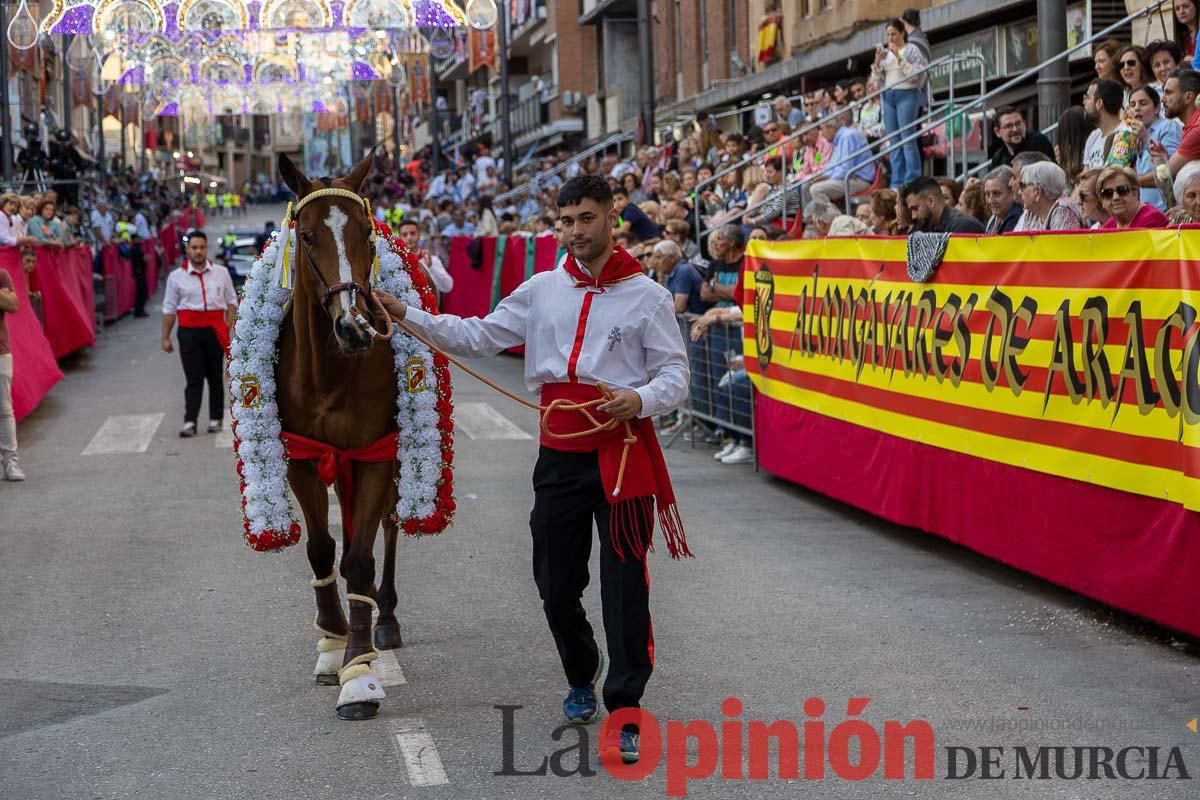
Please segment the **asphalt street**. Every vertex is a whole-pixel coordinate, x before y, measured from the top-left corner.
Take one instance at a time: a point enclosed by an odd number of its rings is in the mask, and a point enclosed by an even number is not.
[[[532,771],[550,754],[577,743],[579,733],[558,733],[565,684],[531,576],[528,520],[538,421],[531,413],[459,372],[455,400],[475,439],[460,425],[456,464],[458,514],[454,527],[437,537],[401,541],[397,572],[405,647],[386,657],[387,697],[377,720],[349,724],[335,718],[336,688],[315,686],[312,578],[302,546],[273,557],[252,552],[242,541],[236,476],[227,437],[178,438],[184,380],[177,356],[159,351],[159,318],[110,325],[94,349],[65,361],[66,378],[18,429],[28,482],[0,485],[0,799],[133,798],[653,798],[669,790],[665,764],[640,781],[619,781],[601,769],[595,754],[597,727],[588,728],[590,776],[495,775],[505,769],[504,713],[496,706],[511,706],[513,770]],[[779,779],[757,780],[697,777],[685,786],[693,798],[1099,798],[1194,798],[1200,795],[1200,737],[1185,725],[1200,714],[1200,647],[930,536],[889,524],[745,467],[716,464],[710,448],[677,441],[666,454],[696,560],[672,562],[661,545],[650,561],[657,664],[644,703],[660,720],[728,722],[720,704],[731,696],[744,703],[739,721],[811,721],[805,699],[822,698],[827,738],[845,718],[848,698],[871,698],[860,717],[881,733],[887,720],[927,720],[936,736],[934,777],[890,779],[879,769],[862,781],[845,780],[827,765],[825,779]],[[1158,771],[1176,746],[1190,779],[1013,779],[1013,750],[1040,747],[1160,748]],[[1003,747],[1004,779],[947,779],[950,748]],[[480,362],[488,376],[522,392],[518,359],[503,357]],[[599,595],[593,584],[584,602],[599,633]],[[569,771],[580,763],[577,750],[562,759]],[[704,760],[693,742],[685,759]]]

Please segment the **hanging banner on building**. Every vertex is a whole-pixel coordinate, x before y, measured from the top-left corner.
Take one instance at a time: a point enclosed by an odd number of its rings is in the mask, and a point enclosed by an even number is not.
[[[428,57],[424,55],[414,55],[405,57],[408,62],[407,71],[409,78],[409,89],[411,100],[418,104],[426,104],[430,102],[430,91]]]
[[[1084,234],[953,238],[931,282],[918,284],[908,278],[904,239],[870,238],[780,243],[752,242],[745,277],[745,365],[761,394],[774,400],[895,437],[978,458],[1200,508],[1200,229]]]
[[[485,66],[490,66],[493,70],[497,69],[497,47],[495,29],[489,29],[481,31],[469,26],[467,33],[468,65],[469,72],[473,73],[478,69]]]

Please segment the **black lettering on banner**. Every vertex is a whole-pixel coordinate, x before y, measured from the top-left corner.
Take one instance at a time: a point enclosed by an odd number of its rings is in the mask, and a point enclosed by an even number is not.
[[[1106,408],[1112,399],[1114,391],[1112,374],[1104,348],[1109,332],[1109,324],[1107,299],[1103,296],[1094,296],[1085,301],[1080,314],[1082,325],[1081,337],[1085,393],[1090,401],[1099,396],[1102,408]]]
[[[954,336],[960,356],[951,363],[949,372],[951,383],[955,388],[959,386],[971,357],[971,333],[969,327],[969,321],[979,297],[973,292],[967,299],[960,310],[956,315],[953,324]]]
[[[861,289],[856,295],[852,287],[848,287],[846,299],[848,307],[848,328],[847,333],[850,355],[856,370],[856,375],[861,372],[864,355],[860,337],[861,329],[859,325],[860,312],[865,306],[866,298],[865,291]]]
[[[1116,405],[1113,416],[1114,421],[1120,410],[1123,399],[1126,380],[1132,381],[1135,387],[1139,413],[1147,416],[1158,402],[1159,396],[1152,385],[1150,366],[1146,359],[1144,337],[1142,327],[1141,300],[1132,301],[1124,319],[1129,330],[1116,392]]]
[[[983,348],[981,355],[981,379],[988,392],[994,391],[1001,370],[999,364],[1004,355],[1004,342],[1007,336],[1012,314],[1012,304],[1010,299],[995,286],[986,303],[986,307],[991,314],[985,330]],[[996,321],[1000,324],[999,340],[1000,346],[996,362],[992,358],[992,342]]]
[[[844,318],[843,303],[840,287],[835,286],[833,290],[833,307],[834,311],[833,328],[831,332],[833,343],[832,355],[836,360],[840,360],[844,357],[843,346],[843,332],[844,328],[843,323]]]
[[[1052,359],[1048,368],[1042,413],[1045,414],[1052,391],[1056,373],[1061,375],[1063,383],[1072,404],[1078,404],[1082,398],[1084,387],[1077,374],[1074,356],[1075,351],[1071,327],[1070,300],[1065,298],[1055,314],[1055,334],[1052,347]]]
[[[1027,372],[1023,371],[1018,362],[1018,356],[1023,353],[1029,342],[1029,335],[1037,309],[1037,303],[1032,297],[1026,296],[1014,312],[1004,340],[1004,368],[1010,388],[1015,396],[1019,396],[1028,378]],[[1018,335],[1015,324],[1019,321],[1025,324],[1025,336]]]
[[[947,364],[942,355],[942,349],[950,343],[954,334],[954,322],[961,307],[961,300],[955,293],[951,293],[944,304],[939,310],[932,323],[933,339],[932,367],[939,384],[944,382],[948,368]],[[942,323],[943,318],[948,318],[950,327],[943,330]]]
[[[1195,321],[1196,313],[1193,308],[1181,302],[1175,311],[1163,321],[1156,334],[1153,366],[1155,383],[1162,398],[1164,409],[1170,418],[1174,419],[1180,413],[1183,402],[1180,383],[1177,379],[1171,361],[1172,330],[1178,330],[1181,346],[1188,330]],[[1184,419],[1179,419],[1178,433],[1181,441]]]
[[[864,322],[864,332],[861,338],[864,352],[864,357],[859,360],[858,373],[860,376],[863,365],[868,359],[874,369],[879,363],[879,341],[877,302],[876,292],[872,288],[867,305],[867,318]]]
[[[917,311],[913,329],[914,366],[924,378],[928,378],[931,370],[929,352],[929,347],[926,337],[926,330],[933,318],[936,305],[936,293],[930,289],[923,292],[917,305]]]
[[[835,305],[831,288],[827,286],[823,295],[819,334],[820,344],[820,353],[825,356],[833,357],[833,340]]]
[[[844,306],[841,324],[839,328],[839,338],[843,340],[843,358],[853,361],[855,357],[855,345],[853,340],[854,334],[855,317],[854,312],[855,296],[853,287],[847,286],[843,301]]]

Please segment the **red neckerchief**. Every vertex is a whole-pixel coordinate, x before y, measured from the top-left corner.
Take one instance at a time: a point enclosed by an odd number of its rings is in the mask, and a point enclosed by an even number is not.
[[[617,283],[639,274],[644,274],[641,264],[622,247],[615,246],[611,256],[605,264],[598,277],[594,277],[577,262],[573,254],[569,254],[564,262],[564,268],[571,277],[575,279],[577,288],[600,288]]]

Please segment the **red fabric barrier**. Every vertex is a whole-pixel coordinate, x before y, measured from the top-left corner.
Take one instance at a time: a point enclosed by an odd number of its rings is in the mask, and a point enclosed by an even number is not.
[[[12,396],[15,416],[19,420],[31,413],[49,391],[63,376],[55,360],[51,346],[29,301],[27,280],[21,265],[19,250],[12,247],[0,248],[0,264],[12,277],[19,304],[18,313],[5,315],[13,356],[13,373]]]
[[[482,256],[480,268],[473,266],[466,250],[471,240],[467,237],[455,237],[451,242],[450,256],[447,268],[455,282],[453,291],[443,299],[442,308],[444,312],[466,317],[483,316],[490,312],[497,239],[493,237],[482,238]],[[512,293],[525,280],[527,238],[511,236],[506,239],[506,248],[501,268],[500,300]],[[557,242],[553,237],[536,238],[535,273],[552,270],[556,266]]]
[[[102,252],[103,273],[113,295],[109,298],[105,317],[106,321],[112,321],[131,311],[134,305],[135,291],[130,262],[120,257],[116,244],[104,245]]]
[[[447,268],[454,281],[454,289],[442,298],[442,312],[464,317],[483,317],[489,312],[492,287],[492,279],[496,239],[483,239],[483,256],[480,268],[473,266],[467,252],[470,239],[466,237],[454,237],[451,242]]]
[[[1195,590],[1196,575],[1200,573],[1200,516],[1179,504],[1015,467],[896,437],[757,395],[755,428],[759,462],[767,471],[899,524],[934,533],[980,553],[1103,602],[1195,636],[1200,636],[1200,597]]]
[[[62,252],[39,246],[37,250],[37,284],[43,299],[44,333],[55,358],[60,358],[81,348],[95,344],[95,321],[93,292],[84,290],[79,275],[80,271],[85,272],[90,290],[91,261],[90,248],[73,248]]]

